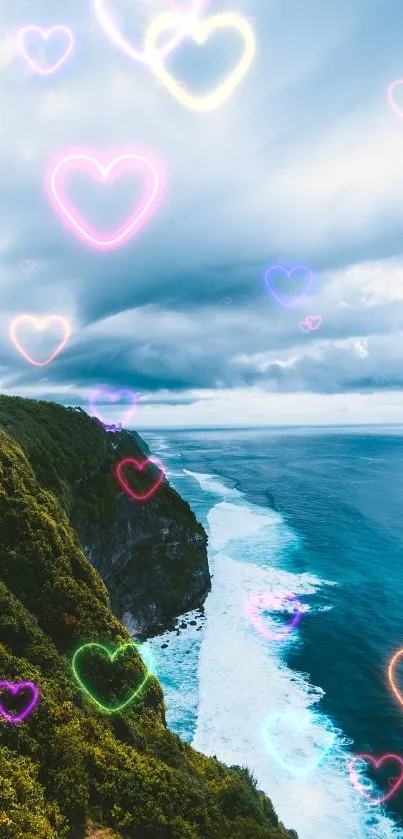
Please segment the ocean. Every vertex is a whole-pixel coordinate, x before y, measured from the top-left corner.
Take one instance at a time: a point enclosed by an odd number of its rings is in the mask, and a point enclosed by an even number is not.
[[[154,669],[164,689],[169,727],[201,752],[228,763],[247,766],[272,800],[282,822],[298,831],[300,839],[403,839],[403,785],[384,805],[371,804],[351,782],[347,765],[353,756],[363,753],[379,756],[390,753],[403,754],[403,709],[390,689],[386,670],[392,654],[403,645],[403,427],[337,428],[161,431],[141,432],[153,453],[165,464],[169,481],[188,502],[208,533],[212,590],[206,602],[204,618],[190,612],[178,621],[187,626],[146,641],[154,660]],[[263,592],[268,597],[289,593],[298,599],[301,612],[297,625],[286,631],[284,610],[264,612],[265,633],[252,623],[245,610],[249,600]],[[295,603],[288,602],[288,621],[295,612]],[[369,792],[382,794],[379,788],[368,786]]]

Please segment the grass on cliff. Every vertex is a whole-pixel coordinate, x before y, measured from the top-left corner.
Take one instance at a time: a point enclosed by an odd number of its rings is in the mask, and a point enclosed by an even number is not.
[[[279,823],[270,801],[257,790],[247,770],[227,767],[196,752],[165,727],[163,694],[155,676],[149,679],[138,700],[122,714],[104,714],[88,699],[72,676],[71,661],[75,649],[91,639],[113,648],[130,639],[125,629],[109,610],[106,587],[83,553],[68,517],[77,514],[71,480],[83,464],[96,470],[109,453],[105,432],[99,428],[99,456],[88,462],[88,437],[97,425],[78,413],[54,406],[54,428],[49,421],[49,406],[43,409],[40,402],[11,401],[1,397],[0,408],[0,462],[0,679],[15,682],[31,679],[40,689],[40,703],[23,724],[10,724],[0,717],[0,839],[118,839],[284,839],[289,835]],[[145,668],[138,653],[116,671],[116,685],[127,689]],[[23,421],[24,403],[28,406],[29,423]],[[62,411],[63,435],[59,432]]]

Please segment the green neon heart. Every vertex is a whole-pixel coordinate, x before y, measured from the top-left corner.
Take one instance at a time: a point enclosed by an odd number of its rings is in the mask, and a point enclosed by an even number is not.
[[[122,710],[134,701],[152,674],[148,663],[145,677],[141,683],[125,702],[115,707],[109,707],[104,705],[97,699],[93,695],[83,682],[77,671],[76,664],[77,657],[84,651],[90,648],[96,648],[103,651],[109,658],[112,663],[116,656],[129,647],[132,647],[137,650],[137,646],[131,642],[126,643],[119,646],[114,653],[104,646],[95,642],[90,642],[78,648],[73,657],[72,664],[73,673],[81,688],[91,699],[97,706],[107,713],[115,713]],[[151,658],[148,654],[148,660],[151,665]],[[147,660],[147,652],[145,657]]]

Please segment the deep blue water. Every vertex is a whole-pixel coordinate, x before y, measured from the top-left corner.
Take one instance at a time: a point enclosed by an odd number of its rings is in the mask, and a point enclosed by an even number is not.
[[[403,787],[382,808],[368,804],[349,780],[346,759],[363,751],[377,756],[393,752],[403,755],[403,710],[389,688],[386,671],[390,657],[403,643],[403,428],[364,429],[280,429],[144,432],[142,436],[167,467],[172,484],[186,498],[209,533],[213,589],[206,604],[206,620],[198,634],[195,627],[148,642],[157,653],[156,669],[165,689],[169,725],[198,748],[231,763],[248,764],[258,777],[259,785],[270,794],[282,820],[299,831],[302,839],[370,839],[380,837],[403,837]],[[307,708],[315,714],[319,740],[330,729],[337,732],[337,745],[306,779],[291,778],[266,750],[260,733],[267,714]],[[246,620],[243,605],[248,594],[257,591],[292,591],[308,609],[286,644],[271,644]]]

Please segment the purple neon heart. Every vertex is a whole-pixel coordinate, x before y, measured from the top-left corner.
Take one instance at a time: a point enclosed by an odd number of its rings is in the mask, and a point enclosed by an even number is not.
[[[284,266],[278,265],[274,265],[267,270],[265,276],[265,282],[269,291],[278,302],[287,307],[290,307],[296,304],[309,290],[313,281],[313,274],[306,266],[298,265],[293,267],[289,272]],[[275,271],[280,271],[287,275],[288,280],[297,269],[306,272],[306,284],[302,293],[297,296],[292,302],[288,302],[280,297],[278,293],[269,280],[269,275]]]
[[[21,690],[28,689],[32,692],[32,697],[25,708],[17,715],[13,715],[8,713],[0,701],[0,713],[8,722],[13,723],[22,722],[33,710],[39,699],[39,691],[35,684],[29,681],[20,682],[15,684],[15,685],[7,681],[0,681],[0,691],[5,688],[11,693],[15,695],[19,693]]]
[[[297,597],[291,594],[286,593],[280,597],[274,594],[265,592],[252,596],[249,600],[246,607],[246,613],[254,627],[264,635],[269,640],[283,640],[297,624],[302,616],[302,609],[301,604]],[[278,604],[284,604],[286,601],[295,604],[297,609],[290,622],[282,629],[278,632],[269,632],[259,611],[259,610],[272,609]]]
[[[105,388],[96,389],[91,395],[90,400],[90,407],[91,415],[95,415],[100,422],[107,428],[112,428],[115,426],[109,426],[97,409],[95,403],[98,397],[104,397],[111,402],[115,402],[127,395],[129,396],[133,405],[126,410],[121,419],[121,423],[124,427],[128,422],[131,416],[137,411],[136,393],[127,388],[116,390]]]

